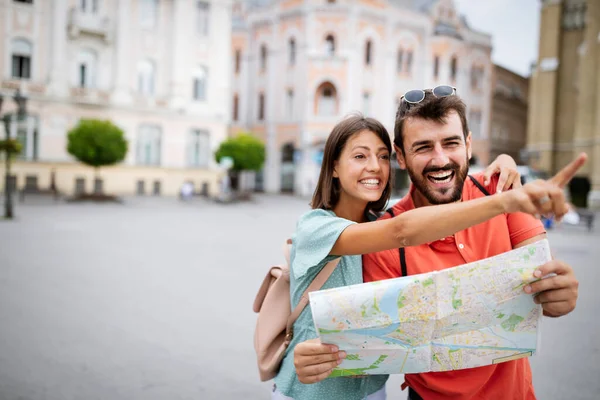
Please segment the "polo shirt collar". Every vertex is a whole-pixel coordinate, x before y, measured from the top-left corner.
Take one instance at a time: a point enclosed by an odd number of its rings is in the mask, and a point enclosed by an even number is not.
[[[416,208],[412,197],[416,189],[413,183],[411,182],[409,190],[409,193],[400,200],[395,208],[397,207],[404,212],[415,209]],[[463,185],[463,189],[461,197],[461,201],[465,201],[470,200],[472,196],[471,196],[467,187],[467,181],[470,179],[467,177]],[[426,243],[427,245],[431,245],[433,243],[437,242],[438,240]],[[442,238],[438,239],[441,240]]]

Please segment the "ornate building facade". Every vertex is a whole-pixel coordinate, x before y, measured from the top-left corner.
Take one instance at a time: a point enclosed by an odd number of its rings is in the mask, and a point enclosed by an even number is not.
[[[464,18],[458,14],[452,0],[253,0],[234,2],[232,49],[233,62],[231,115],[233,132],[248,130],[264,140],[267,147],[267,159],[260,185],[268,192],[293,192],[306,196],[312,194],[317,181],[324,143],[333,126],[346,115],[356,111],[378,119],[393,133],[394,117],[399,99],[405,91],[416,88],[430,88],[442,84],[452,84],[468,105],[468,118],[473,135],[476,155],[480,163],[488,163],[491,104],[491,39],[489,35],[471,29]]]
[[[527,146],[530,164],[536,168],[552,173],[568,163],[577,153],[586,152],[590,158],[578,177],[572,181],[571,194],[580,206],[586,204],[593,208],[600,208],[600,2],[593,0],[542,0],[539,51],[538,59],[531,75],[528,138]]]
[[[109,119],[124,130],[129,143],[127,159],[118,166],[100,169],[105,190],[121,194],[175,194],[184,181],[192,181],[197,187],[215,193],[220,172],[213,159],[214,150],[228,134],[231,81],[231,55],[228,49],[231,42],[231,1],[225,0],[166,1],[162,0],[0,0],[1,39],[0,44],[0,91],[8,97],[18,89],[28,97],[28,120],[17,123],[14,116],[9,115],[11,134],[23,143],[24,150],[15,166],[17,186],[22,187],[27,180],[39,180],[40,186],[48,186],[51,169],[55,172],[59,191],[69,193],[75,190],[90,190],[94,187],[93,171],[75,162],[66,151],[66,133],[82,118]],[[5,99],[2,111],[10,113],[15,108],[10,99]]]

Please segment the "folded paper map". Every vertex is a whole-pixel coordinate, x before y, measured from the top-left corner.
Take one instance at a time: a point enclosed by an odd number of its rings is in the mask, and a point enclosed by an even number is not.
[[[551,259],[548,240],[542,241],[486,259],[452,268],[430,273],[337,288],[310,293],[310,303],[316,329],[322,343],[334,344],[347,353],[347,357],[332,373],[331,377],[368,374],[390,374],[456,370],[499,363],[533,355],[537,349],[538,337],[538,325],[542,312],[541,306],[534,304],[533,296],[522,291],[525,285],[536,280],[533,275],[534,270]]]

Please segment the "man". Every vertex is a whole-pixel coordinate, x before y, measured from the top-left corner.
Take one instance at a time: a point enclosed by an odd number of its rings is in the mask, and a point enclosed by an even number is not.
[[[412,182],[410,192],[381,218],[388,218],[417,207],[461,201],[494,194],[498,185],[497,175],[486,182],[481,174],[474,175],[472,181],[468,176],[468,162],[471,156],[471,136],[467,126],[465,105],[450,86],[436,92],[416,90],[407,92],[400,104],[396,118],[394,145],[400,167],[407,170]],[[435,242],[404,249],[403,254],[398,250],[384,251],[363,256],[363,273],[365,282],[399,277],[405,274],[411,275],[449,268],[493,256],[545,238],[545,231],[540,221],[526,214],[517,213],[504,215]],[[405,385],[409,386],[409,400],[424,399],[428,400],[447,399],[463,400],[474,399],[530,400],[535,398],[528,358],[498,364],[458,371],[406,374]],[[542,304],[544,315],[554,317],[565,315],[575,308],[578,284],[571,267],[559,261],[551,261],[537,270],[534,276],[538,277],[553,273],[557,275],[524,287],[526,293],[537,293],[535,301]],[[318,372],[320,380],[327,372],[327,368],[334,368],[345,355],[333,346],[315,343],[297,345],[295,351],[297,372],[301,381],[309,382]]]

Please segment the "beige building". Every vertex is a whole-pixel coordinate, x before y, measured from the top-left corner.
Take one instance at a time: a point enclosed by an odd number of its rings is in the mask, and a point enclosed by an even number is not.
[[[594,0],[542,0],[539,52],[538,59],[531,78],[528,135],[528,148],[530,164],[535,167],[552,173],[563,166],[580,152],[587,152],[589,160],[577,179],[573,180],[571,195],[581,206],[586,196],[590,207],[600,208],[600,1]]]
[[[82,118],[109,119],[124,130],[129,143],[129,154],[121,165],[100,170],[104,190],[119,194],[155,194],[174,195],[185,181],[192,181],[198,190],[217,191],[221,172],[214,161],[213,152],[227,135],[230,115],[231,53],[222,49],[229,48],[231,41],[231,2],[227,0],[85,0],[0,0],[0,92],[9,97],[18,89],[28,97],[28,119],[18,124],[11,114],[10,134],[23,142],[24,150],[14,168],[18,187],[36,180],[42,188],[48,187],[51,169],[55,171],[59,190],[66,193],[94,187],[93,171],[75,162],[66,150],[66,133]],[[13,101],[5,97],[3,113],[14,113]]]
[[[347,114],[358,111],[381,120],[392,133],[396,108],[401,95],[408,90],[416,88],[431,88],[440,84],[454,85],[469,107],[468,117],[474,137],[476,157],[484,164],[489,160],[488,140],[491,109],[491,39],[489,35],[472,30],[450,0],[252,0],[235,2],[233,20],[232,122],[234,131],[249,130],[264,140],[267,147],[267,159],[260,185],[268,192],[290,191],[302,195],[311,195],[317,181],[324,143],[333,126]]]
[[[492,104],[491,127],[489,144],[490,150],[490,160],[503,153],[511,155],[519,164],[523,164],[522,155],[527,143],[528,84],[528,79],[498,65],[494,65],[492,79]]]

